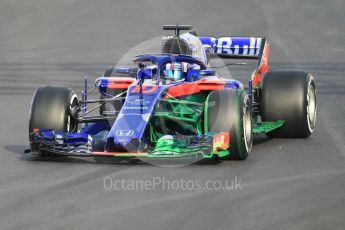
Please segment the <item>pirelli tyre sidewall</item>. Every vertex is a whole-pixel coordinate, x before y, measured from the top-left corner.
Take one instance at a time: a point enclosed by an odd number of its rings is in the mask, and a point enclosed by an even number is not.
[[[313,76],[309,73],[296,70],[277,70],[268,72],[264,77],[261,86],[261,91],[260,108],[263,121],[269,121],[284,120],[285,122],[281,128],[268,133],[268,136],[272,137],[293,138],[304,138],[309,137],[315,128],[317,114],[316,91],[316,86]]]
[[[32,135],[30,135],[34,129],[53,129],[57,131],[69,132],[73,132],[77,130],[78,126],[77,118],[78,116],[79,102],[77,97],[73,90],[69,88],[61,86],[40,86],[34,95],[32,100],[29,118],[29,135],[30,143],[32,140]]]
[[[224,158],[234,160],[243,160],[247,158],[251,152],[253,140],[252,125],[252,110],[250,101],[248,96],[244,90],[228,89],[230,90],[224,90],[214,91],[210,93],[207,99],[207,120],[208,132],[230,132],[230,145],[229,150],[231,154]]]

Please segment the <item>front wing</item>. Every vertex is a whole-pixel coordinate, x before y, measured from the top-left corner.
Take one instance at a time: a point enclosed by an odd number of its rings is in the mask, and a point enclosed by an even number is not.
[[[92,136],[84,133],[71,133],[57,132],[53,130],[39,129],[30,134],[32,139],[31,146],[31,152],[34,154],[51,154],[67,156],[107,156],[131,158],[196,158],[212,158],[216,155],[223,157],[231,153],[228,151],[230,138],[230,134],[225,132],[217,133],[210,133],[206,135],[181,136],[179,137],[167,135],[159,139],[154,148],[148,151],[112,152],[114,151],[93,151],[93,140]]]

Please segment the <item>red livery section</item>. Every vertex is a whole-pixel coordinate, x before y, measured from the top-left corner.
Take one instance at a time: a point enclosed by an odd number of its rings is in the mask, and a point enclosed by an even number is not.
[[[142,90],[141,93],[145,94],[149,94],[155,92],[157,90],[158,86],[145,86],[139,87],[141,86],[136,86],[132,89],[131,93],[135,93],[136,94],[140,92],[140,88]]]
[[[147,155],[147,153],[141,152],[92,152],[92,155],[97,156],[143,156]]]
[[[124,77],[109,77],[107,78],[108,82],[107,88],[112,89],[127,89],[135,80],[134,78]]]
[[[219,80],[213,80],[201,79],[203,80],[196,81],[192,83],[188,83],[175,86],[169,88],[167,92],[170,96],[176,97],[188,95],[198,93],[201,91],[207,91],[220,90],[224,89],[225,83],[225,81]]]

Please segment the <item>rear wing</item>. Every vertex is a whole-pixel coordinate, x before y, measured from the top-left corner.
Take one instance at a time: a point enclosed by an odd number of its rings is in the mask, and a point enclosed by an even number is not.
[[[201,41],[206,52],[210,57],[215,56],[223,58],[234,59],[258,59],[258,64],[252,75],[252,83],[254,87],[259,86],[261,79],[261,75],[267,73],[269,69],[268,64],[269,46],[268,42],[265,38],[249,37],[221,37],[217,38],[213,37],[199,37],[200,41]]]

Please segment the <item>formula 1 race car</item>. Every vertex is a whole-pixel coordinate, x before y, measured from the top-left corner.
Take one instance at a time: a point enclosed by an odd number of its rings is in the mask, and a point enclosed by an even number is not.
[[[315,127],[317,106],[315,85],[313,77],[310,73],[296,70],[281,70],[269,71],[268,64],[269,44],[265,38],[243,37],[222,37],[218,38],[197,36],[189,25],[165,25],[162,29],[175,31],[175,35],[164,37],[160,54],[144,54],[134,57],[135,67],[114,67],[105,71],[104,75],[98,78],[93,89],[88,90],[86,79],[80,101],[71,88],[59,86],[41,86],[34,95],[31,106],[29,125],[30,153],[37,155],[95,156],[108,156],[132,158],[218,158],[244,160],[252,152],[253,136],[264,133],[271,137],[296,138],[306,138],[312,133]],[[209,67],[209,60],[215,56],[230,59],[244,58],[249,59],[257,59],[258,63],[246,85],[227,76],[220,77]],[[90,93],[98,90],[100,96],[92,100],[88,99]],[[189,32],[180,34],[181,29]]]

